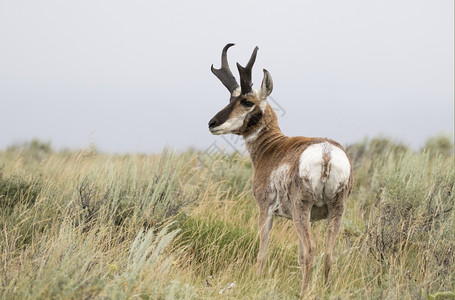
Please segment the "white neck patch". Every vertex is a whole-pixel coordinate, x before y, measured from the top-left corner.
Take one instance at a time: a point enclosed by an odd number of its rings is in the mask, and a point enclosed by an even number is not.
[[[246,143],[249,143],[253,141],[258,137],[259,133],[263,130],[265,126],[263,126],[257,129],[257,130],[246,137],[244,139]]]

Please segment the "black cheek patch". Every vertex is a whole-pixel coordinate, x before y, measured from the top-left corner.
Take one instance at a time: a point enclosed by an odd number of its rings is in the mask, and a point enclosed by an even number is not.
[[[214,118],[219,122],[218,126],[221,125],[226,122],[234,108],[235,104],[235,100],[234,102],[230,102],[230,104],[228,105],[222,110],[218,113],[216,114]]]
[[[255,125],[261,120],[263,116],[263,113],[260,109],[259,111],[253,114],[250,118],[247,124],[247,127],[245,128],[248,128]]]

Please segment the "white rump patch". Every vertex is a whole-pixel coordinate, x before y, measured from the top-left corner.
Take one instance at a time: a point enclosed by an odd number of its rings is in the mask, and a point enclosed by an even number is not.
[[[300,158],[299,173],[307,190],[316,196],[317,200],[316,205],[321,206],[324,204],[324,198],[332,199],[335,195],[338,192],[348,184],[351,170],[349,160],[344,151],[333,145],[327,142],[312,145],[305,149]]]

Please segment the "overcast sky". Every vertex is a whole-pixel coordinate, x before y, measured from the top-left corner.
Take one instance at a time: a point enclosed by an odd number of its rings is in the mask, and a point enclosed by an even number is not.
[[[111,0],[43,1],[0,0],[0,148],[37,138],[51,142],[55,148],[79,148],[94,143],[99,149],[112,152],[158,152],[166,145],[182,150],[192,147],[203,150],[215,143],[221,146],[227,143],[219,136],[212,136],[207,129],[207,122],[228,103],[229,93],[210,71],[211,63],[219,67],[221,50],[227,42],[237,43],[230,50],[230,64],[236,76],[235,62],[246,63],[255,45],[260,48],[252,77],[256,88],[261,84],[263,67],[269,70],[274,82],[273,100],[282,108],[279,120],[283,132],[288,135],[331,137],[345,145],[380,135],[392,137],[418,149],[429,136],[442,132],[454,134],[454,0],[334,1],[150,1],[115,1]]]

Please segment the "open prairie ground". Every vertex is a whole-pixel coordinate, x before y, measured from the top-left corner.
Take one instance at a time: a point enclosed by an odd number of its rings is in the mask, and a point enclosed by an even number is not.
[[[297,237],[291,221],[275,218],[266,270],[262,276],[256,276],[256,256],[259,244],[257,229],[257,209],[251,190],[253,170],[249,158],[234,154],[228,156],[192,151],[181,153],[165,150],[160,155],[108,155],[92,150],[54,152],[48,144],[35,141],[21,146],[13,146],[0,153],[0,299],[297,299],[302,276],[297,261]],[[323,283],[323,263],[326,221],[313,223],[312,230],[318,247],[306,299],[454,299],[455,283],[455,175],[452,140],[442,137],[430,138],[422,151],[412,151],[399,143],[382,138],[369,140],[347,147],[354,163],[355,185],[346,210],[341,233],[336,242],[333,265],[328,286]]]

